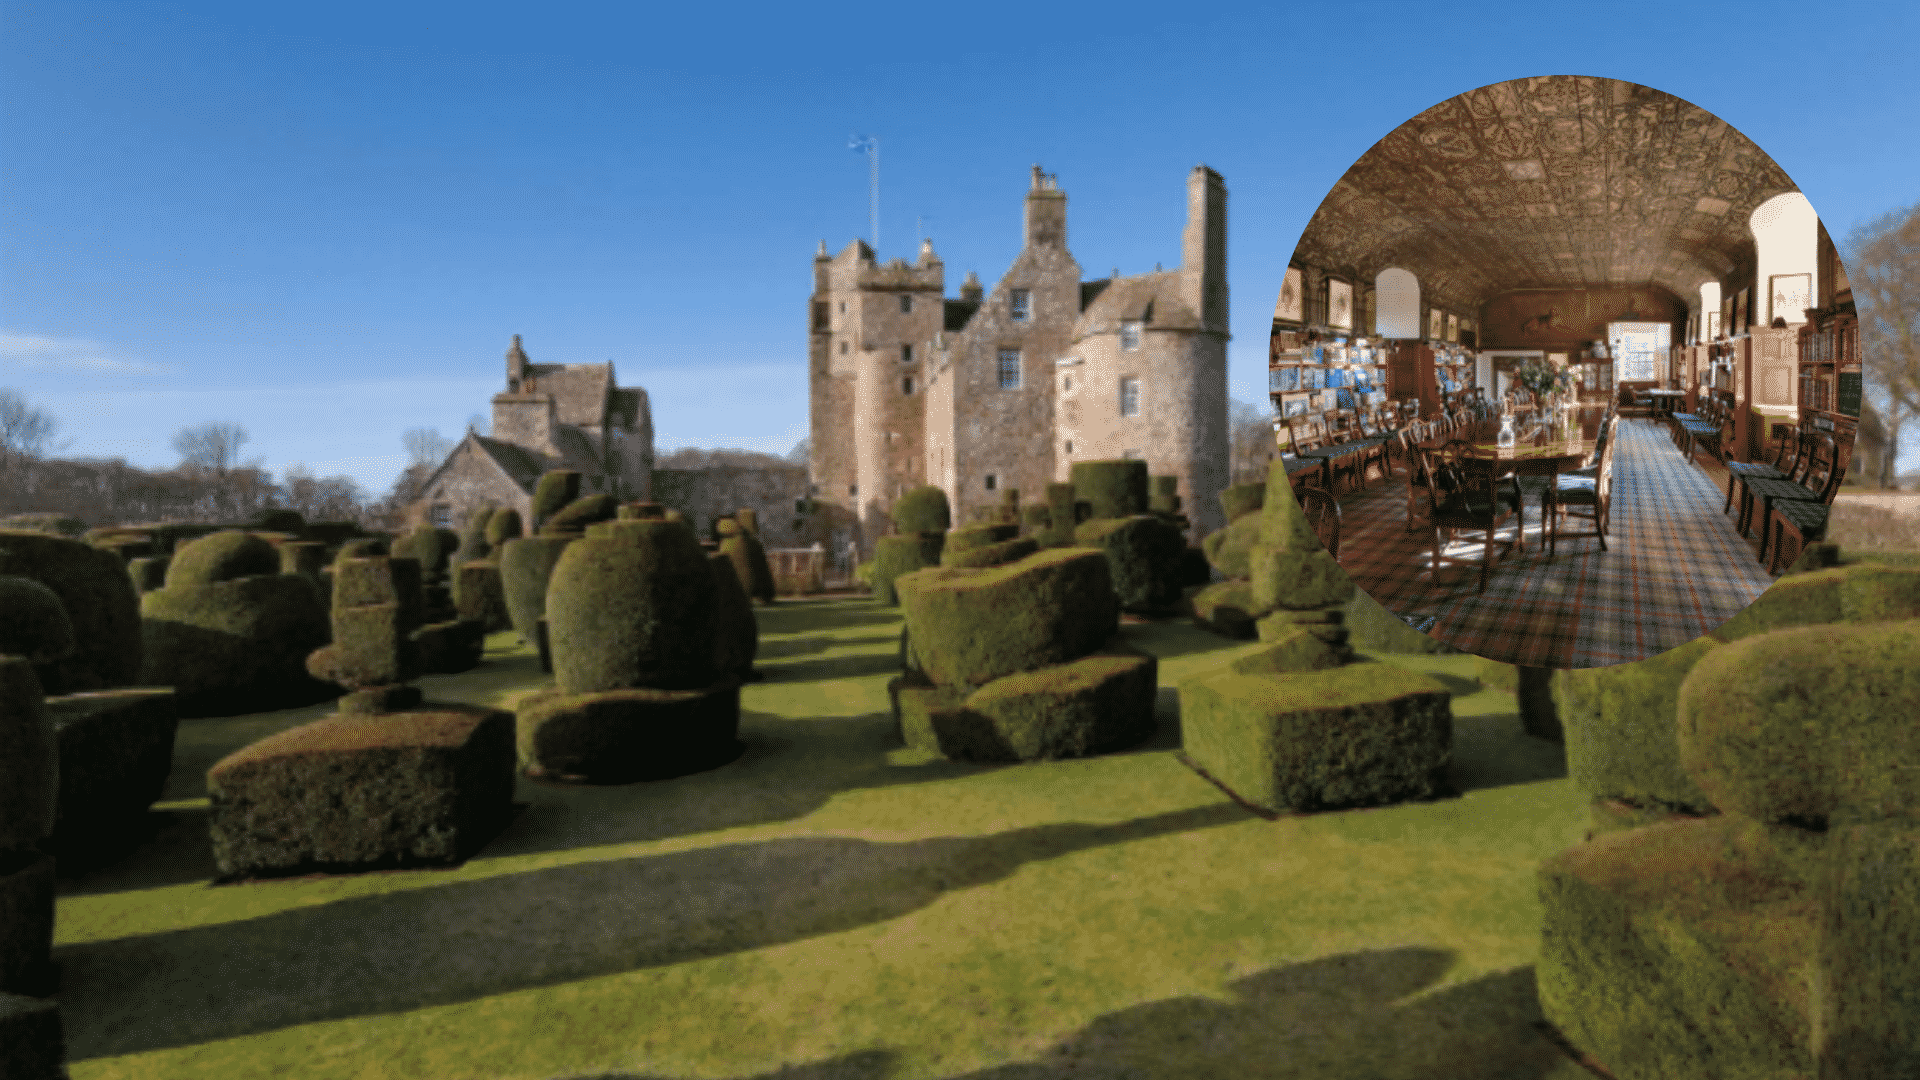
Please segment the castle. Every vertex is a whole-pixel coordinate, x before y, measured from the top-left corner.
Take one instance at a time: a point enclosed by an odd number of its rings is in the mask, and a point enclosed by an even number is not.
[[[1181,266],[1175,270],[1086,281],[1066,244],[1066,194],[1036,164],[1025,200],[1024,247],[990,295],[970,272],[957,299],[944,298],[944,266],[925,240],[914,265],[898,259],[880,265],[871,247],[857,240],[833,257],[822,242],[816,255],[810,311],[811,491],[816,510],[832,519],[837,547],[852,540],[866,552],[888,530],[888,509],[901,492],[928,483],[946,490],[956,521],[968,521],[976,508],[998,505],[1006,488],[1017,489],[1028,502],[1043,500],[1045,483],[1066,480],[1073,461],[1143,458],[1154,474],[1178,476],[1180,498],[1198,537],[1224,525],[1217,497],[1228,481],[1226,343],[1229,337],[1224,181],[1203,164],[1190,172]]]

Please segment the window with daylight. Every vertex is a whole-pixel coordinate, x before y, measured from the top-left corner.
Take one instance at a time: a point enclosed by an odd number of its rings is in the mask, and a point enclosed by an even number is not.
[[[1010,316],[1013,321],[1027,321],[1030,315],[1031,307],[1031,297],[1030,290],[1024,289],[1012,289],[1010,293]]]
[[[1133,350],[1139,347],[1141,340],[1142,322],[1135,320],[1129,320],[1121,322],[1120,333],[1121,348],[1128,350]]]
[[[1141,397],[1140,379],[1128,377],[1120,380],[1119,388],[1120,394],[1120,415],[1124,417],[1134,417],[1140,415]]]
[[[849,485],[849,497],[857,497],[858,493],[858,489],[857,485]]]
[[[1072,381],[1070,376],[1065,376],[1063,379],[1063,391],[1071,391],[1072,387]]]
[[[900,346],[900,357],[902,363],[909,363],[913,362],[913,346],[910,344],[904,344]]]
[[[1070,440],[1066,440],[1064,444],[1064,452],[1070,455],[1073,451],[1073,442]]]
[[[899,305],[901,313],[911,313],[913,306],[913,299],[911,294],[904,293],[899,296]]]
[[[1609,335],[1617,381],[1658,381],[1662,376],[1663,359],[1670,353],[1670,325],[1665,323],[1614,322],[1609,324]]]
[[[998,354],[998,386],[1004,390],[1017,390],[1021,388],[1021,352],[1016,349],[1001,349]]]

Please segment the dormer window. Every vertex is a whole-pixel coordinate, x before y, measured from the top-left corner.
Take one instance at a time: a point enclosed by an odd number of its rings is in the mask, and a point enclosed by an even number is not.
[[[1010,294],[1010,318],[1017,322],[1023,322],[1029,320],[1031,309],[1031,294],[1029,289],[1011,289]]]
[[[1127,320],[1120,324],[1120,339],[1121,347],[1126,350],[1134,350],[1138,348],[1141,341],[1142,323],[1138,320]]]

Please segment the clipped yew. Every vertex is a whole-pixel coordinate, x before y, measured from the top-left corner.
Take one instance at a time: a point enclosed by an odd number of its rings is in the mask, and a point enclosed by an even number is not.
[[[536,485],[532,500],[532,528],[537,531],[543,529],[549,518],[580,498],[582,474],[574,470],[552,470],[542,475]]]
[[[58,596],[74,628],[74,650],[62,659],[40,665],[38,674],[47,693],[57,695],[128,685],[140,681],[142,660],[140,601],[126,565],[117,556],[85,542],[58,535],[26,531],[0,530],[0,574],[23,577],[39,582]]]
[[[1142,460],[1123,459],[1076,462],[1072,464],[1069,475],[1076,502],[1087,504],[1088,512],[1081,518],[1122,518],[1150,512],[1148,464]]]
[[[727,558],[747,595],[760,603],[769,604],[773,602],[775,593],[772,570],[764,549],[754,531],[733,519],[723,519],[716,524],[721,537],[718,552]]]

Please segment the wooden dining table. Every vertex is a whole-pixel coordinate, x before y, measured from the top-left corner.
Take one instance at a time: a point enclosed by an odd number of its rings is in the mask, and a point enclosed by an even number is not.
[[[1598,429],[1607,412],[1606,404],[1584,404],[1561,409],[1562,414],[1571,414],[1572,424],[1560,422],[1543,425],[1530,418],[1515,418],[1516,443],[1512,447],[1498,446],[1501,422],[1498,418],[1473,422],[1450,433],[1437,435],[1415,444],[1420,449],[1436,451],[1455,439],[1471,443],[1475,455],[1519,462],[1523,461],[1544,466],[1551,461],[1559,472],[1590,465],[1597,452]]]
[[[1653,409],[1657,413],[1671,416],[1677,403],[1685,397],[1686,392],[1682,390],[1658,389],[1644,391],[1653,401]]]

